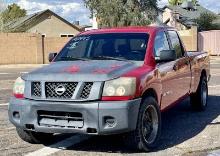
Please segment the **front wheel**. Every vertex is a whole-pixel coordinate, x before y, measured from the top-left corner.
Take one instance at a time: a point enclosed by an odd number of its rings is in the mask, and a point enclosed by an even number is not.
[[[153,97],[147,97],[143,99],[143,100],[140,107],[138,118],[136,130],[125,135],[125,144],[126,144],[131,148],[142,151],[149,151],[156,147],[156,146],[158,143],[161,131],[161,116],[159,107],[156,101]]]
[[[53,135],[52,133],[43,133],[28,131],[26,131],[20,128],[16,128],[17,133],[21,139],[25,141],[26,142],[33,144],[43,143],[48,142],[52,139]]]
[[[192,94],[190,97],[190,101],[191,105],[194,110],[203,111],[206,109],[207,105],[208,93],[208,89],[206,76],[202,76],[204,77],[201,77],[199,85],[197,90],[196,93]]]

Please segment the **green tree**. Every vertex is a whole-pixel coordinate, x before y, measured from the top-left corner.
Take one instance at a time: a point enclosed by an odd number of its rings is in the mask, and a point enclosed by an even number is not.
[[[184,1],[182,0],[168,0],[169,4],[172,5],[177,5],[182,3]]]
[[[3,0],[0,0],[0,32],[4,31],[3,30],[3,21],[2,12],[3,12],[5,8],[5,4]]]
[[[185,1],[189,1],[187,0],[168,0],[169,4],[172,5],[177,5],[181,4]],[[194,5],[198,3],[198,0],[191,0],[191,1]]]
[[[12,3],[14,4],[9,5],[6,10],[4,10],[1,14],[3,21],[3,23],[7,23],[15,19],[19,19],[18,18],[26,16],[26,12],[27,13],[25,9],[21,9],[20,6],[16,5],[18,4]]]
[[[4,27],[3,23],[3,20],[1,12],[0,15],[0,32],[4,31],[3,30],[3,25]]]
[[[192,1],[194,5],[198,4],[198,0],[190,0]]]
[[[217,17],[216,15],[211,13],[205,12],[206,13],[202,13],[199,18],[196,19],[196,24],[197,22],[200,31],[204,31],[214,29],[218,29],[219,27],[218,25],[214,24],[213,23],[214,20],[218,18]]]
[[[132,26],[147,25],[154,21],[157,15],[158,8],[157,7],[157,0],[84,0],[86,6],[90,9],[91,13],[95,13],[98,20],[99,26],[100,27],[111,27],[128,26]]]

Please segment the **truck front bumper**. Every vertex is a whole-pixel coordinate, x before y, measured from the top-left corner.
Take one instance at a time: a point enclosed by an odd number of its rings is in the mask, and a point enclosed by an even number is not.
[[[101,135],[116,134],[130,131],[135,130],[136,126],[141,99],[137,99],[128,101],[106,101],[84,102],[59,102],[41,101],[37,101],[25,99],[21,99],[11,98],[9,106],[9,120],[17,127],[19,127],[25,130],[29,130],[37,132],[52,133],[73,133],[96,134]]]

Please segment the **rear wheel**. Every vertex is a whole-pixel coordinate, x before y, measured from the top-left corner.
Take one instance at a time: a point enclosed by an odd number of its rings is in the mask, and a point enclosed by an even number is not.
[[[17,133],[21,139],[29,143],[34,144],[49,142],[52,139],[53,135],[52,133],[41,133],[29,131],[26,131],[20,128],[16,128]]]
[[[156,101],[153,97],[146,97],[141,104],[139,113],[138,118],[136,130],[125,135],[125,144],[126,144],[131,148],[142,151],[149,151],[153,149],[158,143],[160,135],[161,129],[161,116],[160,111],[158,105]]]
[[[191,105],[194,110],[202,111],[206,109],[207,106],[208,92],[207,80],[206,76],[202,76],[200,80],[200,82],[197,90],[196,93],[195,93],[190,96],[190,101]]]

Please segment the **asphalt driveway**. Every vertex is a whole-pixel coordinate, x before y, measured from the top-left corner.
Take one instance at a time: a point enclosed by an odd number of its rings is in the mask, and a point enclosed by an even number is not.
[[[58,134],[56,135],[54,140],[52,140],[47,144],[32,145],[24,142],[17,135],[14,126],[9,123],[7,113],[8,102],[12,92],[13,81],[19,76],[36,68],[42,65],[32,65],[0,66],[0,155],[21,155],[38,156],[49,155],[53,156],[74,155],[87,155],[91,156],[100,155],[155,155],[160,156],[182,155],[186,156],[190,155],[213,155],[218,153],[218,149],[220,149],[220,58],[214,57],[211,62],[212,70],[211,69],[212,78],[209,84],[209,97],[208,101],[209,105],[205,112],[193,112],[189,106],[189,99],[187,99],[175,107],[163,113],[162,116],[163,125],[162,130],[162,135],[160,145],[155,151],[148,153],[137,153],[129,149],[124,146],[119,136],[91,136],[75,134],[62,135]]]

